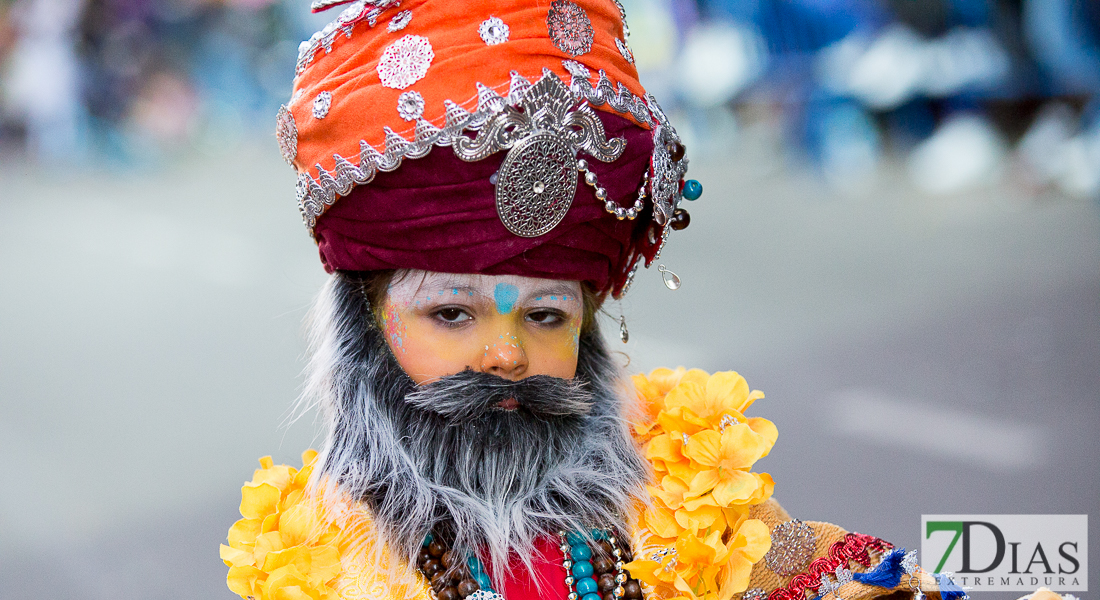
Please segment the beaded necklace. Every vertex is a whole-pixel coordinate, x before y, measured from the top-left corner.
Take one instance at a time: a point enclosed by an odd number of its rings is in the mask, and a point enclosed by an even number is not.
[[[592,529],[589,537],[594,543],[591,547],[585,536],[579,533],[559,532],[560,548],[564,558],[562,563],[569,600],[642,600],[642,591],[638,581],[630,577],[624,569],[624,560],[631,560],[619,547],[617,537],[609,530]],[[417,558],[417,566],[428,581],[437,600],[503,600],[502,595],[493,589],[491,580],[476,555],[463,556],[449,547],[440,537],[428,534]]]

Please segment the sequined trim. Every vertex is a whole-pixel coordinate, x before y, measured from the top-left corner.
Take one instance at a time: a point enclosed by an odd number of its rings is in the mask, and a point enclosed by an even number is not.
[[[510,30],[508,26],[500,19],[496,17],[491,17],[479,24],[478,32],[481,39],[489,46],[503,43],[509,40]]]
[[[582,78],[586,80],[591,77],[591,72],[586,66],[576,61],[566,59],[562,61],[563,67],[574,77]]]
[[[323,91],[315,97],[312,107],[312,115],[317,119],[324,119],[328,114],[331,106],[332,94],[327,91]]]
[[[465,130],[477,130],[484,126],[493,114],[502,110],[505,100],[484,86],[479,86],[478,107],[471,113],[451,101],[446,102],[445,124],[440,128],[421,118],[417,118],[413,139],[409,140],[385,127],[384,149],[380,151],[362,141],[357,165],[338,155],[332,172],[316,165],[320,175],[315,179],[304,172],[298,173],[297,196],[300,210],[307,226],[311,231],[317,219],[339,197],[348,194],[353,186],[370,182],[378,171],[388,172],[397,169],[404,158],[419,158],[425,156],[433,146],[450,146],[453,140]],[[650,126],[657,122],[653,114],[662,114],[653,97],[644,100],[633,95],[621,84],[616,88],[602,71],[595,87],[585,79],[573,78],[569,88],[576,100],[583,99],[596,106],[607,104],[620,113],[630,114],[639,121]],[[518,95],[532,84],[513,73],[509,98],[518,100]]]
[[[796,518],[778,525],[771,532],[772,547],[764,556],[769,569],[782,576],[789,576],[802,570],[810,561],[816,546],[816,536],[812,528]]]
[[[299,50],[295,73],[300,75],[314,60],[318,52],[322,49],[327,53],[331,52],[335,40],[342,34],[347,38],[351,37],[354,26],[359,23],[365,21],[371,28],[375,25],[379,16],[386,10],[400,3],[400,0],[358,0],[345,8],[334,21],[330,22],[321,30],[299,45]],[[339,4],[341,2],[332,2],[320,9]]]
[[[297,154],[297,130],[293,115],[286,105],[282,105],[277,113],[276,124],[276,137],[282,156],[287,163],[293,166],[293,162]]]
[[[742,595],[742,600],[763,600],[767,597],[767,593],[764,589],[757,587],[747,589]]]
[[[835,575],[837,568],[846,568],[850,561],[854,561],[866,568],[870,568],[872,561],[869,551],[873,550],[880,553],[888,551],[893,545],[876,537],[855,533],[847,533],[844,539],[831,545],[827,556],[820,557],[814,560],[800,573],[794,576],[786,586],[772,591],[768,596],[768,600],[805,600],[807,590],[816,590],[821,586],[823,575]]]
[[[405,89],[425,76],[434,58],[434,53],[428,38],[414,35],[406,35],[391,44],[384,50],[377,66],[377,70],[383,86],[395,89]]]
[[[401,94],[398,99],[397,108],[398,112],[402,119],[409,121],[414,121],[420,118],[423,114],[425,106],[425,102],[421,94],[415,91],[408,91]]]
[[[630,31],[629,27],[627,23],[625,7],[623,5],[619,0],[613,0],[614,3],[619,10],[621,22],[623,30],[623,35],[628,38],[630,35]]]
[[[912,600],[926,600],[928,597],[922,588],[922,579],[916,550],[906,552],[896,549],[880,558],[880,562],[885,561],[890,553],[902,553],[900,565],[905,574],[901,581],[905,583],[912,594]],[[941,577],[945,578],[950,584],[955,585],[950,573],[936,574],[937,582],[940,586],[941,598],[943,598]],[[1067,594],[1062,597],[1066,600],[1078,600],[1074,596]],[[969,600],[970,596],[964,592],[958,600]]]
[[[411,22],[412,16],[412,12],[409,10],[403,10],[395,15],[391,20],[387,27],[388,32],[395,32],[403,29]]]
[[[594,34],[591,22],[585,11],[577,5],[567,0],[553,0],[547,18],[547,25],[550,37],[555,46],[562,51],[572,56],[579,56],[591,51]]]
[[[578,101],[555,73],[544,68],[543,77],[533,85],[517,74],[513,73],[507,101],[487,87],[479,85],[479,106],[486,106],[490,112],[488,120],[479,130],[475,138],[471,139],[464,136],[457,138],[454,145],[456,155],[467,161],[477,161],[501,150],[510,148],[521,138],[539,131],[547,131],[564,136],[568,133],[572,145],[603,162],[611,162],[620,156],[625,147],[625,141],[619,138],[605,139],[602,123],[590,107],[584,104],[572,108]]]
[[[634,64],[634,58],[631,51],[626,43],[622,40],[616,38],[615,41],[617,47],[620,53],[629,63]]]
[[[346,4],[352,0],[314,0],[310,5],[311,12],[320,12],[342,4]]]
[[[837,566],[833,573],[833,577],[831,580],[828,574],[822,574],[817,592],[818,596],[824,597],[826,595],[832,593],[836,598],[840,598],[838,591],[842,586],[853,581],[854,579],[852,571],[842,566]]]
[[[578,66],[583,70],[584,76],[580,76],[576,73],[563,61],[566,69],[573,73],[570,84],[570,89],[576,96],[587,99],[593,106],[601,106],[606,103],[617,112],[631,115],[638,121],[652,127],[659,123],[654,117],[659,113],[663,119],[663,114],[657,106],[656,100],[649,94],[645,100],[633,94],[620,82],[616,88],[602,69],[599,73],[599,79],[594,87],[589,80],[588,69],[574,61],[567,61],[574,65],[574,70]]]

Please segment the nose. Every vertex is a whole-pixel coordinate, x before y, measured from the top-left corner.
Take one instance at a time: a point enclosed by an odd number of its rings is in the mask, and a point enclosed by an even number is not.
[[[493,374],[509,380],[516,381],[524,377],[529,367],[528,359],[521,340],[510,333],[506,332],[491,340],[486,344],[480,367],[481,372]]]

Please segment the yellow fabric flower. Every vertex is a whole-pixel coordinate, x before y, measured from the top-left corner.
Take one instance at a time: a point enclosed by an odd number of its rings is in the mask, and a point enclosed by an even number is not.
[[[749,388],[743,377],[733,371],[710,375],[700,370],[679,370],[660,369],[634,377],[634,384],[648,420],[633,427],[656,474],[656,484],[648,487],[653,503],[642,511],[634,539],[637,557],[625,567],[661,598],[691,600],[726,600],[747,589],[751,568],[770,548],[770,536],[766,524],[748,517],[749,507],[767,501],[775,485],[770,475],[751,472],[752,464],[769,453],[779,435],[773,423],[763,418],[746,418],[743,413],[764,395]]]
[[[696,472],[685,494],[685,498],[698,498],[709,494],[714,506],[728,507],[732,504],[750,503],[757,495],[757,489],[762,486],[761,476],[748,472],[757,459],[767,455],[772,445],[767,438],[755,432],[746,422],[725,425],[719,430],[708,429],[692,435],[685,446],[684,455],[694,463],[707,468]]]
[[[648,376],[639,374],[633,377],[633,382],[642,406],[650,418],[646,421],[635,425],[635,432],[640,438],[644,438],[651,427],[656,424],[656,417],[664,408],[664,399],[669,392],[682,382],[694,382],[705,381],[709,376],[706,372],[698,369],[687,370],[680,366],[675,370],[660,368],[653,370]]]
[[[339,528],[325,519],[318,503],[308,501],[305,492],[318,453],[310,449],[302,455],[303,467],[301,471],[285,465],[274,465],[270,456],[262,458],[252,480],[243,486],[240,511],[243,518],[230,527],[227,538],[228,545],[220,545],[220,556],[229,569],[227,580],[228,587],[243,598],[258,600],[335,600],[339,597],[333,585],[342,572],[339,548],[337,544]]]

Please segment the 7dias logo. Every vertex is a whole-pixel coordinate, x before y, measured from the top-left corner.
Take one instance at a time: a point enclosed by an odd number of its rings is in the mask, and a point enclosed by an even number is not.
[[[925,570],[936,572],[951,572],[956,583],[976,591],[1033,591],[1038,587],[1048,587],[1055,591],[1087,591],[1087,515],[922,515],[921,563]]]

